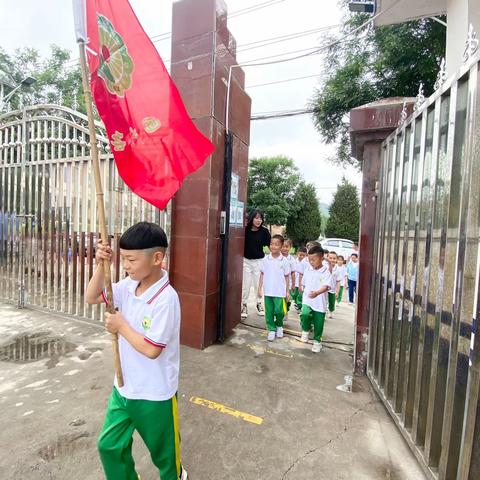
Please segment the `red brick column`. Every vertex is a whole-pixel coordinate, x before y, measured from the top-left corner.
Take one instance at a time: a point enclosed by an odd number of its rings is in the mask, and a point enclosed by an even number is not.
[[[172,210],[171,258],[170,270],[171,280],[180,297],[182,312],[181,340],[183,344],[198,348],[205,348],[216,340],[218,324],[221,252],[220,225],[224,172],[225,108],[229,67],[236,64],[236,44],[227,27],[227,9],[223,0],[181,0],[173,4],[171,75],[179,90],[188,111],[198,127],[216,145],[216,150],[201,169],[188,177],[175,197]],[[246,189],[251,100],[244,91],[244,72],[239,68],[234,68],[231,89],[229,127],[234,136],[233,145],[233,173],[240,176],[238,201],[246,202]],[[242,226],[230,226],[228,275],[227,286],[228,294],[226,331],[227,335],[240,319],[244,230]]]
[[[415,98],[405,98],[401,97],[382,100],[353,109],[350,113],[350,130],[352,149],[352,155],[361,162],[363,177],[361,197],[360,239],[359,248],[359,278],[357,288],[354,365],[355,374],[365,374],[367,364],[370,302],[370,291],[373,279],[374,243],[376,232],[376,215],[377,195],[376,188],[378,184],[381,164],[381,145],[384,139],[397,128],[401,115],[404,101],[407,101],[407,113],[412,114]]]

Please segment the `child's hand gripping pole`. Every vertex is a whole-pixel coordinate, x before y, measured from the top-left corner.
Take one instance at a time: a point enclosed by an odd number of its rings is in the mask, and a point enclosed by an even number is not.
[[[109,313],[115,313],[116,310],[114,306],[113,299],[113,292],[110,271],[110,261],[107,259],[103,259],[103,267],[104,271],[105,285],[107,301],[108,302],[106,308]],[[124,383],[120,360],[118,340],[118,333],[111,333],[112,337],[112,346],[114,366],[118,385],[119,387],[123,387]]]
[[[109,244],[107,239],[101,238],[96,245],[96,253],[95,253],[97,264],[102,266],[103,274],[103,281],[106,293],[106,310],[110,313],[115,313],[117,309],[115,307],[113,299],[113,291],[111,279],[111,264],[113,252]],[[112,341],[113,357],[116,376],[119,387],[124,385],[119,354],[118,341],[118,334],[110,332],[112,335]]]

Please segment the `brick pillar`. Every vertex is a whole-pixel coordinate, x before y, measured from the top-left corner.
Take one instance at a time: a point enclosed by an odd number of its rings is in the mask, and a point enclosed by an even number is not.
[[[217,337],[219,300],[221,253],[220,220],[224,177],[225,110],[229,67],[236,64],[236,44],[227,27],[227,9],[223,0],[181,0],[173,4],[171,74],[179,90],[187,109],[197,126],[216,146],[215,152],[198,171],[188,177],[174,199],[172,210],[171,259],[170,272],[172,283],[179,294],[182,311],[181,343],[197,348],[203,348],[213,343]],[[251,102],[244,90],[244,72],[239,68],[234,68],[231,89],[229,126],[233,135],[233,173],[239,176],[239,187],[238,200],[245,202],[247,176]],[[232,226],[230,227],[229,258],[227,287],[228,295],[226,333],[230,332],[240,319],[244,231],[243,225]]]
[[[416,98],[405,98],[401,97],[382,100],[353,109],[350,113],[350,131],[352,150],[352,155],[362,164],[363,182],[362,181],[359,257],[360,261],[357,294],[355,335],[354,370],[356,374],[365,374],[367,364],[370,302],[370,291],[373,280],[374,244],[376,232],[376,216],[377,194],[376,189],[379,179],[381,163],[381,143],[397,128],[401,115],[404,101],[407,101],[407,111],[410,116]]]

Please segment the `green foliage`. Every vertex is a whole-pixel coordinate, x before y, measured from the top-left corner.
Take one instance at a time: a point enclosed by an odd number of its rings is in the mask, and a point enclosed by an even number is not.
[[[321,214],[314,184],[307,184],[302,181],[298,187],[293,200],[293,206],[288,217],[286,225],[286,236],[291,239],[294,246],[304,245],[309,241],[317,239],[321,232]]]
[[[330,210],[330,214],[325,231],[326,238],[343,238],[358,242],[359,235],[360,205],[356,186],[352,184],[343,178],[341,183],[337,188]]]
[[[81,78],[80,67],[67,63],[70,59],[70,52],[57,46],[52,45],[50,57],[42,60],[39,53],[35,48],[26,48],[18,49],[11,55],[7,54],[4,50],[0,48],[0,77],[13,85],[18,85],[27,76],[33,76],[37,81],[29,87],[23,87],[13,96],[9,102],[11,109],[16,109],[23,105],[29,105],[47,103],[53,103],[69,107],[85,113],[85,108]]]
[[[430,95],[434,90],[434,86],[441,59],[445,55],[446,41],[446,28],[429,18],[400,24],[375,28],[371,25],[347,40],[337,44],[329,49],[324,70],[327,74],[323,83],[315,92],[311,103],[314,110],[314,120],[316,128],[327,143],[338,143],[337,157],[331,160],[337,163],[358,165],[356,160],[350,154],[347,115],[351,109],[376,100],[396,96],[416,96],[421,82],[423,82],[425,94]],[[370,17],[364,14],[347,14],[340,37],[344,35],[365,22]],[[324,40],[328,44],[336,39],[331,37]],[[344,0],[345,8],[349,2]]]
[[[270,225],[285,225],[292,206],[294,195],[300,181],[300,175],[292,159],[284,156],[254,158],[250,160],[249,167],[247,198],[247,206],[249,210],[253,208],[259,208],[265,212],[266,222]]]

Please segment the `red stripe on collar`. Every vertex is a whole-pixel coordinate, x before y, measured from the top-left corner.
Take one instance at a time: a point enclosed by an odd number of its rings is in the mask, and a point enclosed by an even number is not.
[[[150,300],[145,303],[150,304],[167,288],[170,284],[170,283],[167,279],[167,281],[155,294]]]

